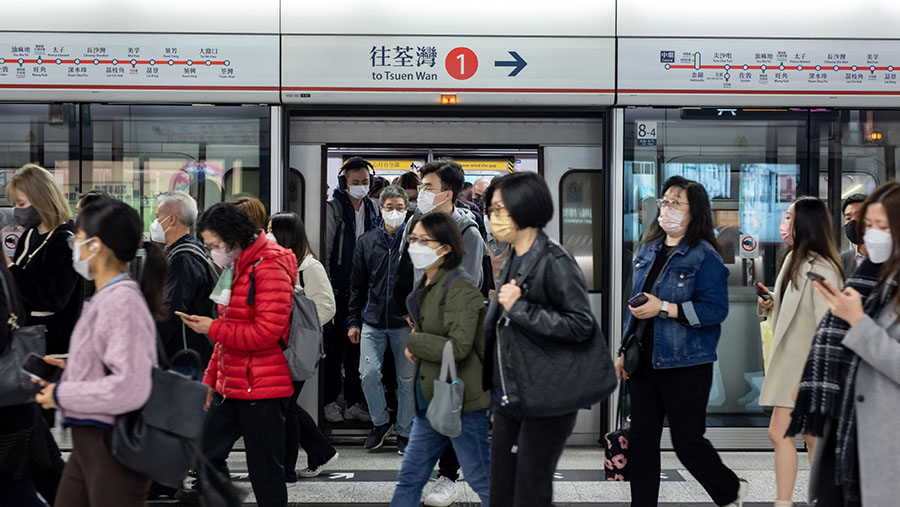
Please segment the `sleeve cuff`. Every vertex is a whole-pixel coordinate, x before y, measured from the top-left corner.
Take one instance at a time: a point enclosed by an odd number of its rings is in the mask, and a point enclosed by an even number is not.
[[[59,400],[59,392],[60,388],[62,385],[62,383],[57,383],[53,391],[52,397],[56,406],[61,409],[63,408]]]
[[[842,340],[841,344],[846,347],[856,352],[856,348],[855,345],[861,340],[871,335],[872,333],[878,325],[870,316],[865,315],[857,324],[851,327]]]
[[[681,310],[683,311],[684,315],[691,327],[697,328],[701,327],[701,324],[694,307],[692,301],[687,301],[680,304]]]

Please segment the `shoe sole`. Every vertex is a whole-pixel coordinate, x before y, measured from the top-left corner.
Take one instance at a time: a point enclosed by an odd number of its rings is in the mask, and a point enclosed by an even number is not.
[[[328,467],[336,462],[340,456],[336,451],[335,455],[324,464],[318,467],[316,472],[312,475],[305,475],[301,473],[298,473],[298,477],[303,478],[313,478],[317,477]]]
[[[425,506],[430,507],[449,507],[449,506],[454,504],[456,500],[455,496],[454,499],[449,502],[439,502],[433,501],[429,502],[427,498],[424,502],[423,502]]]

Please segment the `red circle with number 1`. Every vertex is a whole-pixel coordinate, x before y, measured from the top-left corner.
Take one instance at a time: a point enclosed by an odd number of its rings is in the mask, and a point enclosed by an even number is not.
[[[468,48],[464,47],[457,47],[449,52],[445,60],[445,67],[452,78],[459,80],[465,80],[471,78],[477,70],[478,66],[478,60],[475,52]]]

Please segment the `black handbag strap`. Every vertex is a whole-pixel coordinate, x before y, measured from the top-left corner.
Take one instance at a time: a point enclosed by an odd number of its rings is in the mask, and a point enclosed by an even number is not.
[[[625,409],[625,406],[629,399],[629,381],[624,379],[620,380],[618,401],[616,413],[616,418],[619,429],[625,426],[628,422],[630,415]]]

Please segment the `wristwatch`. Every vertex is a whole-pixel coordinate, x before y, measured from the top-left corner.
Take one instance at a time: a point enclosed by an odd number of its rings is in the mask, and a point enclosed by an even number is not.
[[[667,319],[669,316],[668,310],[669,308],[669,302],[663,300],[662,304],[661,309],[658,315],[661,319]]]

